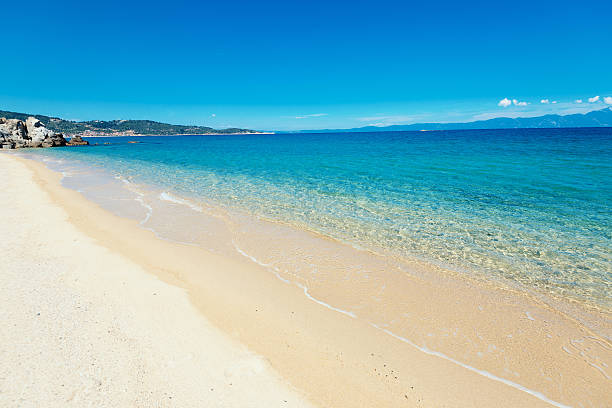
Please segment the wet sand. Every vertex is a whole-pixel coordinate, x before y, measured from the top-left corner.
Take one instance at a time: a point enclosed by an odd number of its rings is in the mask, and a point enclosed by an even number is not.
[[[383,270],[391,301],[381,304],[377,314],[397,314],[403,311],[418,317],[396,322],[394,327],[376,325],[374,317],[363,311],[348,311],[341,308],[354,293],[346,293],[341,281],[323,288],[300,286],[279,280],[269,271],[245,258],[216,255],[197,247],[160,240],[151,232],[138,227],[138,222],[118,217],[60,185],[60,175],[45,168],[42,164],[2,155],[2,165],[22,167],[22,177],[33,179],[39,188],[37,195],[48,197],[55,208],[69,215],[62,222],[94,240],[111,255],[121,257],[164,282],[168,288],[181,288],[200,315],[238,343],[243,344],[270,364],[271,368],[318,406],[350,407],[395,406],[508,406],[608,406],[611,383],[608,366],[612,363],[609,317],[602,315],[597,332],[532,296],[506,287],[468,280],[424,264],[414,263],[408,276]],[[432,339],[427,344],[403,333],[432,333]],[[318,299],[334,299],[333,304]],[[106,282],[116,283],[110,275]],[[171,352],[162,348],[160,355]]]
[[[129,259],[109,249],[68,222],[69,215],[50,198],[34,181],[34,173],[7,154],[0,154],[0,205],[3,217],[0,228],[3,251],[0,266],[0,407],[64,407],[68,406],[125,407],[192,407],[213,406],[236,407],[311,407],[301,394],[279,377],[264,358],[252,352],[210,324],[191,303],[184,289],[164,282]]]

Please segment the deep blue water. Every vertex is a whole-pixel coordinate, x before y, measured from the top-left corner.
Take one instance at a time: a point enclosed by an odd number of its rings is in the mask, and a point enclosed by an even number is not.
[[[97,146],[35,150],[36,154],[83,161],[139,182],[159,186],[190,198],[203,199],[317,231],[330,236],[371,248],[384,248],[398,255],[425,259],[464,271],[498,275],[567,295],[609,305],[612,283],[612,129],[545,129],[315,134],[233,135],[161,137],[96,138]],[[140,144],[127,144],[127,140],[139,140]]]

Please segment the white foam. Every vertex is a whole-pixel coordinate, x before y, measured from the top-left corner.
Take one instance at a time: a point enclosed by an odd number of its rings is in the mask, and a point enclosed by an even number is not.
[[[244,252],[233,240],[232,243],[235,248],[237,252],[254,262],[261,266],[272,269],[272,271],[278,279],[284,282],[289,284],[292,282],[280,276],[278,269],[270,266],[269,264],[266,264],[260,261],[256,258]]]
[[[269,264],[264,263],[260,261],[256,258],[245,252],[233,241],[232,242],[237,252],[259,265],[265,267],[269,269],[274,273],[277,278],[286,283],[290,283],[292,282],[280,276],[277,269],[273,267]],[[309,294],[307,287],[298,283],[294,283],[303,290],[306,297],[311,300],[323,306],[332,310],[349,316],[356,319],[356,315],[354,313],[337,308],[327,303],[315,298]]]
[[[170,202],[181,205],[184,205],[190,208],[195,211],[199,212],[203,212],[203,208],[192,203],[186,200],[176,197],[171,194],[167,192],[163,192],[159,195],[159,199],[163,201]]]
[[[256,258],[250,255],[245,252],[233,241],[232,242],[236,250],[242,255],[246,257],[259,265],[264,267],[268,267],[270,265],[260,261]]]
[[[487,371],[478,369],[454,359],[442,353],[428,349],[427,347],[419,346],[408,339],[398,335],[388,330],[370,322],[371,325],[376,328],[395,338],[408,344],[426,354],[438,357],[451,362],[470,371],[474,372],[489,379],[500,382],[511,387],[524,392],[552,405],[559,408],[570,408],[572,407],[560,403],[550,399],[540,392],[529,389],[517,383],[497,376]]]
[[[325,307],[340,313],[342,313],[349,316],[356,319],[356,315],[352,312],[343,310],[330,305],[329,304],[315,298],[309,294],[308,289],[307,287],[298,283],[296,283],[297,286],[303,289],[305,296],[309,299]]]
[[[143,200],[143,194],[139,193],[138,192],[139,196],[135,200],[139,202],[147,211],[147,212],[143,220],[141,220],[139,224],[143,225],[149,220],[153,213],[153,208],[149,205]]]
[[[273,271],[273,272],[277,278],[285,283],[290,284],[291,282],[291,281],[280,276],[277,269],[275,267]]]
[[[369,324],[391,336],[404,342],[429,355],[435,356],[444,359],[462,367],[492,380],[497,381],[531,395],[558,408],[573,408],[569,406],[550,399],[540,392],[532,390],[512,381],[499,377],[487,371],[475,368],[436,351],[430,350],[428,348],[419,346],[407,339],[394,333],[389,330],[370,322]],[[298,283],[294,283],[304,291],[304,295],[309,299],[329,309],[346,315],[352,318],[358,317],[352,312],[337,308],[310,295],[307,287]],[[264,263],[243,251],[233,242],[234,246],[239,253],[256,263],[264,267],[271,268],[269,264]],[[284,282],[291,283],[282,277],[275,271],[275,275]],[[528,318],[534,320],[530,315],[526,312]],[[602,371],[603,375],[608,375]]]

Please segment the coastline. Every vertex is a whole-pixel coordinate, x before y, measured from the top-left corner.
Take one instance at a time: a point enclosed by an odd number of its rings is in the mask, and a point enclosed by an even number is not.
[[[79,133],[75,134],[67,133],[66,136],[71,137],[78,136],[88,138],[103,138],[126,137],[164,137],[187,136],[207,136],[236,135],[264,135],[277,134],[274,132],[238,132],[236,133],[209,133],[195,134],[191,133],[185,134],[128,134],[130,133],[122,134],[93,134]]]
[[[523,337],[504,344],[504,348],[527,348],[533,359],[546,359],[552,375],[559,371],[576,379],[565,379],[563,385],[572,389],[561,390],[555,395],[543,389],[539,379],[522,376],[509,379],[479,368],[470,361],[465,362],[449,357],[444,352],[420,346],[386,329],[343,313],[334,312],[333,307],[312,297],[306,288],[287,284],[275,278],[264,268],[246,260],[222,258],[200,249],[157,239],[151,232],[139,228],[136,222],[116,217],[59,184],[60,176],[37,162],[15,159],[27,166],[54,203],[66,211],[72,224],[112,252],[127,258],[164,281],[187,290],[193,304],[219,328],[267,359],[278,372],[320,406],[533,406],[570,406],[577,403],[579,395],[586,389],[591,393],[593,406],[605,404],[605,390],[611,380],[586,362],[578,364],[562,348],[577,333],[584,331],[584,327],[541,305],[528,305],[537,312],[525,313],[524,303],[530,301],[520,294],[452,279],[431,281],[415,277],[413,287],[402,287],[413,301],[415,313],[437,308],[431,315],[439,317],[437,323],[445,323],[450,316],[463,329],[474,327],[474,319],[487,319],[491,337],[503,338],[505,329],[518,327]],[[605,338],[595,338],[588,347],[599,347],[608,364],[610,359],[610,344]],[[482,313],[474,317],[473,298],[481,298]],[[544,341],[551,332],[558,338]],[[337,288],[336,298],[342,299],[341,290]],[[508,322],[498,322],[499,316],[504,316]]]
[[[117,252],[111,252],[93,237],[85,234],[68,221],[69,216],[35,181],[36,175],[22,162],[7,154],[0,154],[0,167],[4,176],[0,182],[0,206],[8,222],[0,223],[0,234],[3,238],[4,248],[0,278],[0,316],[5,328],[0,333],[0,406],[70,406],[212,406],[220,404],[231,407],[311,406],[301,394],[279,377],[266,361],[217,329],[196,310],[181,287],[167,284]]]

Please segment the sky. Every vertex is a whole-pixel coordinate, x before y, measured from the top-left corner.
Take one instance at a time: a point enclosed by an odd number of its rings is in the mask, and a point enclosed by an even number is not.
[[[612,2],[608,1],[387,1],[171,1],[32,1],[4,3],[0,42],[2,46],[0,109],[57,116],[72,120],[148,119],[171,123],[270,130],[345,128],[373,125],[468,121],[503,116],[535,116],[548,113],[566,114],[601,109],[612,104]]]

